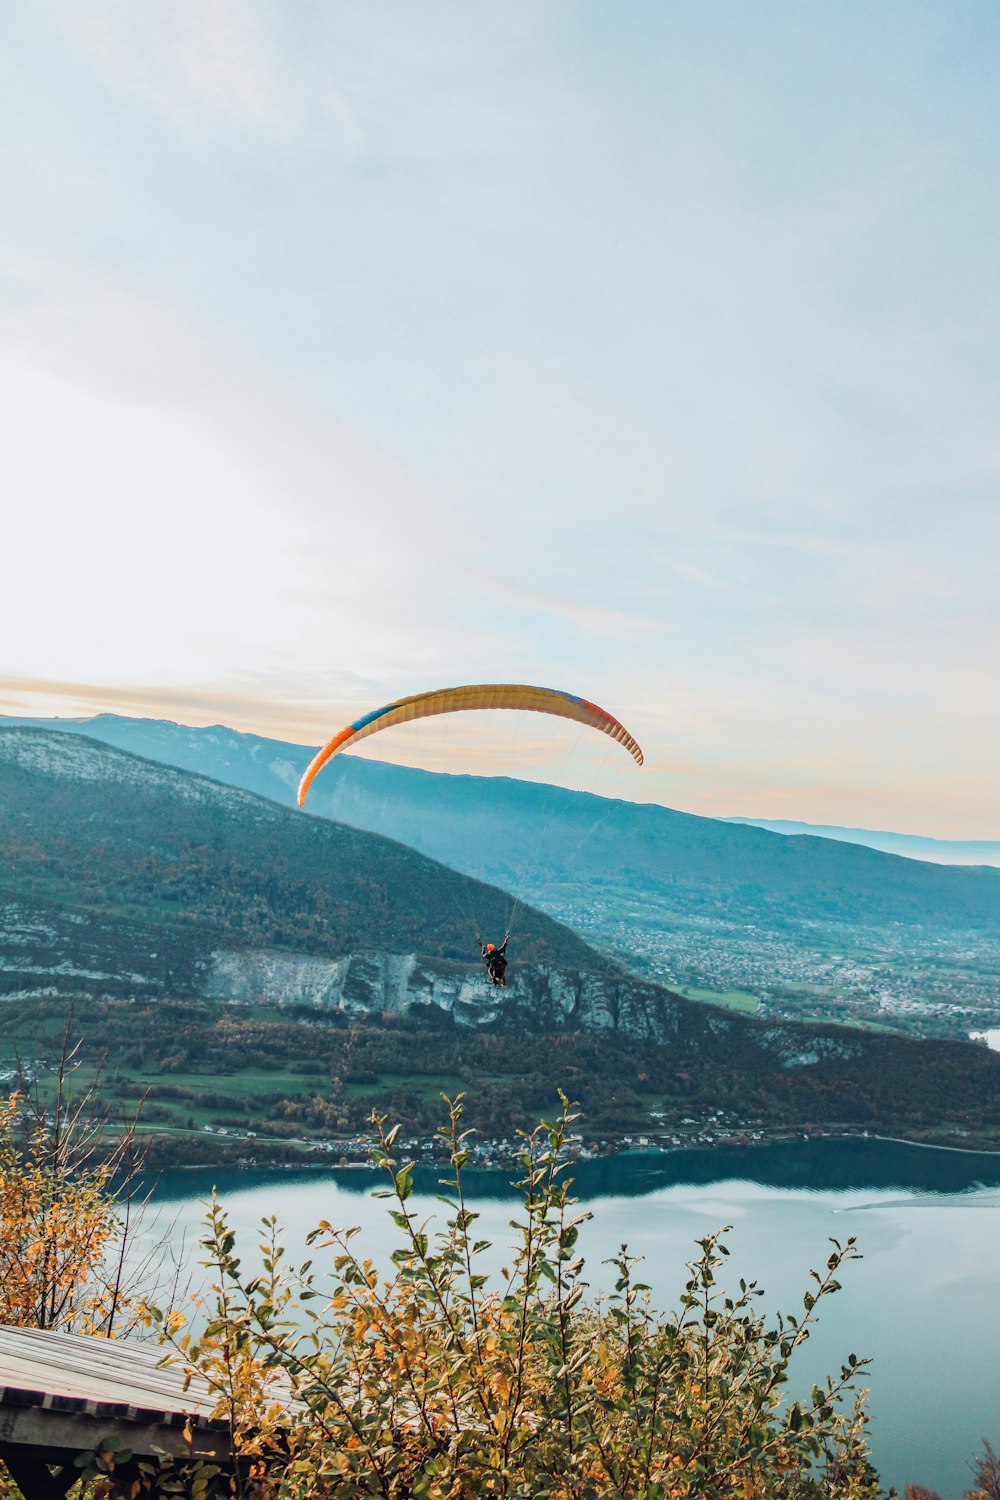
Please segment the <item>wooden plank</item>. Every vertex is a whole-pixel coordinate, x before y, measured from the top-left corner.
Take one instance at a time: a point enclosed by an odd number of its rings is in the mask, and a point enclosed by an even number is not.
[[[38,1391],[50,1397],[160,1412],[208,1416],[217,1401],[205,1378],[195,1372],[186,1390],[183,1365],[161,1366],[166,1351],[159,1346],[143,1344],[135,1340],[111,1340],[56,1331],[0,1326],[0,1390]],[[0,1406],[8,1399],[0,1394]]]
[[[72,1460],[77,1454],[94,1449],[101,1438],[116,1437],[121,1446],[143,1456],[152,1456],[158,1448],[178,1457],[225,1459],[230,1455],[231,1447],[226,1424],[191,1425],[191,1443],[186,1440],[183,1422],[149,1422],[137,1419],[66,1412],[40,1406],[16,1408],[0,1405],[0,1458],[9,1445],[35,1449],[46,1454],[46,1462],[55,1463]]]
[[[178,1458],[211,1459],[226,1468],[233,1462],[228,1422],[210,1417],[218,1399],[203,1375],[188,1371],[182,1362],[163,1367],[164,1347],[131,1339],[111,1340],[53,1330],[0,1326],[0,1459],[8,1461],[27,1500],[56,1500],[66,1474],[50,1474],[50,1466],[71,1466],[76,1455],[94,1449],[102,1439],[116,1438],[119,1446],[144,1459],[163,1451]],[[287,1377],[276,1375],[276,1393],[288,1409],[294,1405]]]
[[[0,1326],[0,1457],[10,1460],[20,1476],[16,1481],[26,1494],[48,1500],[61,1481],[48,1473],[47,1465],[71,1463],[77,1454],[94,1448],[100,1440],[114,1436],[121,1446],[147,1458],[159,1450],[178,1456],[226,1461],[232,1455],[228,1423],[210,1418],[217,1399],[204,1377],[195,1372],[185,1389],[187,1373],[183,1365],[161,1366],[164,1348],[134,1340],[110,1340],[58,1331]]]

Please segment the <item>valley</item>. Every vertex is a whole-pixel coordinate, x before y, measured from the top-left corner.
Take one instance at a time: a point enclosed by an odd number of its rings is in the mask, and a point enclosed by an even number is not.
[[[726,1005],[726,995],[743,996],[743,1008],[760,1014],[889,1029],[907,1035],[965,1038],[971,1030],[988,1028],[1000,1014],[1000,940],[975,931],[922,932],[906,928],[805,922],[786,932],[688,914],[666,899],[647,894],[643,899],[626,889],[598,894],[558,886],[538,897],[541,910],[579,931],[596,948],[628,965],[632,970],[691,997]]]
[[[934,841],[900,839],[880,850],[796,831],[787,833],[510,780],[430,773],[344,755],[327,770],[310,794],[311,811],[360,829],[397,838],[451,868],[510,891],[631,972],[699,998],[742,994],[741,1004],[766,1016],[890,1029],[902,1035],[960,1038],[1000,1023],[1000,870],[943,868],[887,851],[930,848]],[[216,727],[204,729],[105,714],[88,720],[0,721],[88,738],[294,806],[295,786],[311,754],[305,747]],[[493,909],[501,926],[511,902],[498,898]]]
[[[424,1141],[439,1119],[440,1093],[467,1093],[470,1122],[493,1157],[511,1150],[516,1133],[553,1109],[561,1087],[582,1105],[595,1154],[637,1142],[658,1146],[865,1132],[981,1149],[1000,1147],[1000,1056],[968,1042],[796,1021],[761,1011],[754,992],[770,1007],[793,972],[750,967],[758,939],[728,916],[686,916],[688,951],[660,926],[664,908],[627,898],[628,875],[604,879],[590,930],[574,931],[530,905],[521,908],[506,989],[491,988],[478,961],[470,919],[499,931],[511,898],[397,842],[87,740],[29,728],[0,728],[0,915],[0,1054],[11,1077],[18,1057],[44,1092],[65,1034],[81,1087],[102,1071],[102,1095],[114,1118],[134,1112],[140,1100],[154,1161],[285,1161],[312,1150],[347,1158],[365,1151],[372,1108],[386,1109]],[[615,953],[605,935],[615,921],[634,947]],[[974,941],[994,942],[986,905]],[[732,947],[728,968],[711,961],[722,950],[723,932]],[[753,830],[735,830],[736,837],[779,838]],[[703,1003],[717,993],[729,1006]]]

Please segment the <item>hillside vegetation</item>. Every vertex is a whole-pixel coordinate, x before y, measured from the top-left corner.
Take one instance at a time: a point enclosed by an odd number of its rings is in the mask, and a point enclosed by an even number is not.
[[[78,738],[27,729],[0,729],[0,847],[3,895],[84,909],[115,921],[141,924],[143,942],[150,927],[189,933],[192,951],[220,941],[255,948],[287,947],[335,958],[358,950],[375,949],[465,961],[478,954],[475,921],[494,932],[503,928],[505,894],[472,881],[394,841],[279,807],[260,798]],[[539,913],[526,910],[519,920],[518,941],[525,960],[550,960],[582,968],[602,965],[578,937]]]
[[[828,1243],[792,1311],[769,1318],[760,1311],[758,1282],[735,1279],[723,1230],[699,1238],[676,1309],[656,1309],[625,1245],[614,1259],[615,1289],[600,1302],[591,1297],[579,1232],[590,1215],[575,1201],[570,1173],[579,1119],[568,1106],[527,1133],[521,1144],[507,1267],[492,1275],[469,1193],[469,1145],[461,1100],[447,1101],[440,1139],[446,1210],[432,1227],[413,1211],[414,1171],[383,1115],[373,1116],[374,1157],[383,1175],[396,1244],[387,1267],[376,1269],[350,1225],[320,1220],[307,1238],[311,1258],[299,1267],[288,1260],[278,1219],[264,1219],[259,1231],[259,1274],[244,1269],[247,1250],[215,1195],[206,1212],[198,1279],[184,1291],[154,1258],[123,1203],[122,1175],[92,1158],[90,1130],[73,1097],[73,1059],[61,1053],[58,1104],[49,1112],[17,1093],[0,1110],[0,1324],[117,1338],[143,1327],[158,1341],[164,1359],[217,1397],[213,1417],[225,1440],[212,1460],[142,1446],[136,1455],[107,1433],[71,1465],[80,1500],[188,1499],[473,1500],[482,1495],[533,1500],[879,1500],[883,1492],[866,1444],[868,1360],[845,1348],[838,1371],[805,1388],[798,1355],[859,1255],[854,1238]],[[985,1442],[967,1500],[1000,1498],[1000,1461]],[[11,1477],[0,1462],[0,1498],[20,1500],[15,1474],[34,1496],[39,1484],[16,1449],[6,1448]],[[928,1490],[907,1486],[906,1500],[936,1500]],[[134,1181],[126,1152],[118,1158],[126,1183]]]
[[[540,888],[555,881],[625,883],[640,893],[648,887],[661,888],[694,912],[776,923],[834,920],[856,924],[911,923],[939,929],[975,929],[1000,937],[1000,870],[935,865],[832,839],[776,833],[757,827],[532,783],[466,775],[441,775],[343,754],[330,764],[310,791],[311,813],[392,837],[458,870],[510,887]],[[291,805],[298,779],[313,753],[305,747],[238,733],[221,726],[205,729],[105,715],[64,728],[185,769],[195,771]],[[516,835],[498,840],[497,806]]]
[[[331,1145],[362,1128],[374,1102],[386,1103],[423,1127],[439,1090],[470,1089],[479,1128],[504,1137],[550,1104],[555,1079],[573,1088],[601,1134],[699,1132],[712,1117],[716,1133],[738,1136],[757,1129],[859,1128],[981,1145],[1000,1141],[1000,1056],[966,1044],[927,1044],[843,1029],[770,1022],[689,1002],[610,965],[569,932],[537,913],[525,912],[506,991],[492,991],[470,953],[469,902],[502,905],[503,893],[477,885],[403,847],[78,738],[10,729],[0,733],[0,825],[2,910],[0,1048],[42,1062],[71,1002],[87,1067],[108,1056],[108,1087],[123,1101],[153,1088],[147,1116],[164,1159],[178,1155],[184,1132],[200,1137],[186,1157],[247,1151],[206,1139],[205,1125]]]
[[[311,812],[398,839],[464,873],[499,886],[569,926],[595,948],[635,972],[696,998],[724,997],[777,1018],[834,1020],[894,1029],[904,1034],[959,1037],[1000,1024],[1000,870],[951,869],[823,838],[787,836],[753,827],[502,778],[431,774],[348,755],[339,757],[318,778],[309,796]],[[298,780],[311,754],[304,747],[242,734],[220,726],[205,729],[104,715],[88,721],[58,723],[63,733],[82,734],[292,805]]]

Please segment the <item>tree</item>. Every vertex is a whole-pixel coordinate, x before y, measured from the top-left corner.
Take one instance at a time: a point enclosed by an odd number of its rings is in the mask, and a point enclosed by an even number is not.
[[[69,1045],[70,1017],[52,1074],[39,1067],[32,1085],[20,1065],[20,1088],[0,1104],[0,1322],[10,1325],[65,1329],[111,1336],[135,1326],[142,1314],[132,1295],[149,1265],[128,1266],[130,1235],[138,1205],[136,1194],[141,1156],[136,1144],[137,1115],[109,1137],[106,1113],[97,1106],[101,1071],[79,1095],[72,1090],[77,1050]]]

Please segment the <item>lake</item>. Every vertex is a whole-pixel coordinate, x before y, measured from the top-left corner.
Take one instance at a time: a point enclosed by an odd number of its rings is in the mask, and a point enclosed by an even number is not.
[[[844,1289],[827,1303],[818,1329],[793,1368],[792,1389],[804,1392],[815,1378],[835,1371],[850,1352],[875,1358],[865,1380],[871,1391],[871,1445],[884,1485],[918,1482],[957,1500],[972,1481],[968,1463],[985,1437],[1000,1446],[1000,1157],[857,1139],[668,1153],[631,1153],[575,1166],[576,1190],[594,1216],[580,1236],[593,1291],[610,1288],[611,1272],[602,1262],[624,1242],[646,1259],[641,1272],[660,1308],[675,1307],[698,1236],[731,1223],[729,1273],[762,1284],[766,1309],[799,1312],[810,1268],[825,1265],[829,1238],[855,1236],[864,1259],[845,1267]],[[383,1264],[396,1242],[384,1201],[370,1196],[381,1181],[369,1170],[333,1169],[273,1171],[191,1170],[163,1174],[155,1199],[174,1244],[192,1265],[204,1202],[214,1184],[229,1213],[246,1264],[252,1264],[253,1230],[263,1215],[278,1214],[293,1258],[303,1252],[305,1235],[320,1217],[344,1226],[361,1225],[364,1251]],[[515,1205],[505,1174],[481,1171],[467,1174],[483,1237],[493,1241],[489,1267],[497,1268],[512,1237],[508,1225]],[[437,1213],[437,1168],[416,1170],[413,1204],[425,1214]]]

